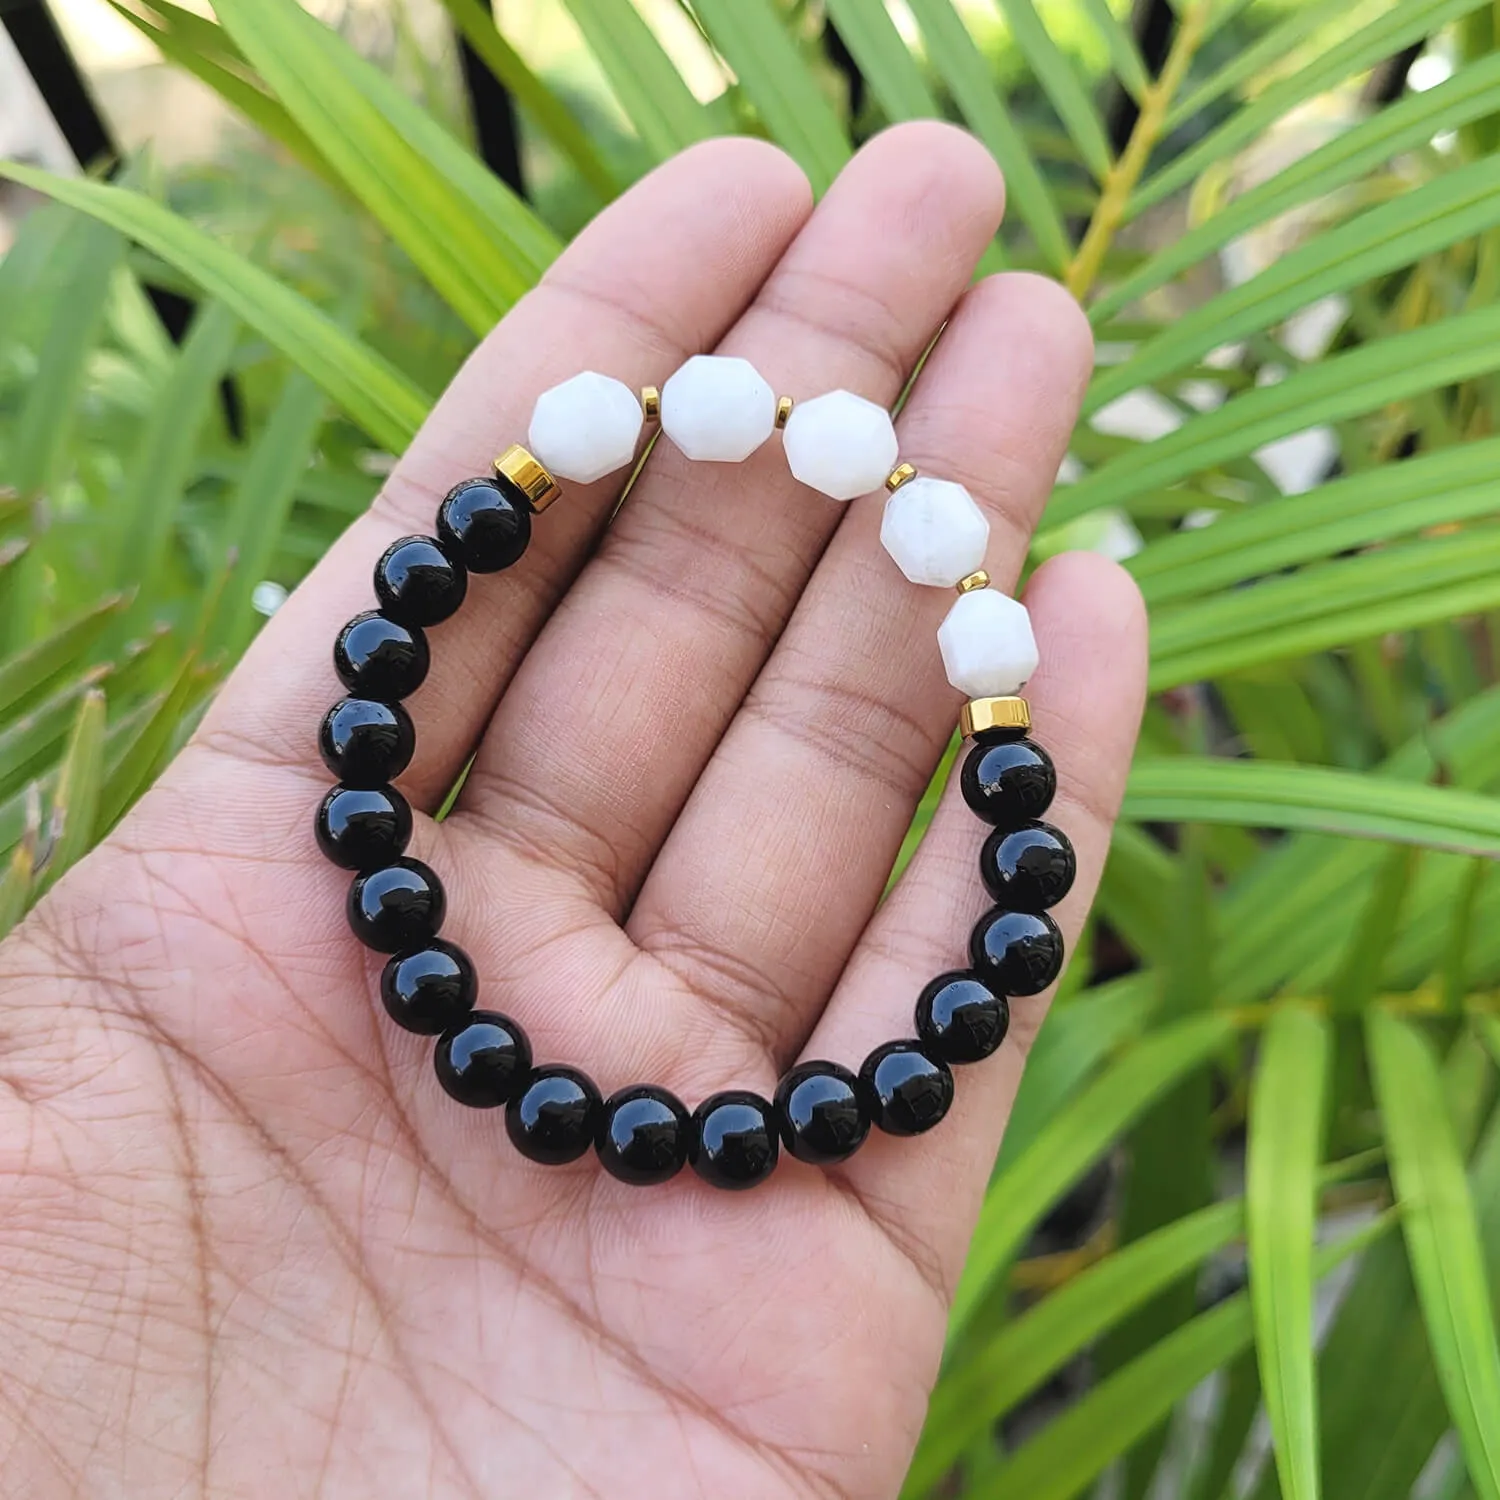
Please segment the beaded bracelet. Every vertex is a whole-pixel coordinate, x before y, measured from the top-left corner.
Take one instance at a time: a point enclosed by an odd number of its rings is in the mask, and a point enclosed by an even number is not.
[[[770,1175],[782,1147],[802,1161],[826,1165],[850,1157],[874,1126],[893,1135],[921,1134],[945,1117],[953,1097],[952,1065],[979,1061],[998,1049],[1009,1026],[1009,997],[1036,995],[1055,980],[1064,960],[1061,934],[1047,912],[1073,884],[1076,858],[1064,834],[1039,821],[1055,793],[1055,771],[1046,751],[1026,737],[1030,709],[1016,693],[1038,665],[1026,608],[991,587],[982,567],[989,523],[965,488],[898,463],[897,434],[884,408],[841,389],[802,403],[779,397],[744,359],[698,355],[657,389],[635,393],[613,378],[587,371],[545,392],[536,403],[525,448],[513,445],[495,461],[494,474],[458,484],[439,505],[435,535],[400,538],[380,558],[373,579],[379,607],[347,622],[334,644],[334,666],[349,694],[322,718],[318,745],[337,781],[316,812],[316,841],[330,861],[355,872],[346,911],[356,938],[389,958],[379,984],[386,1012],[408,1032],[436,1036],[435,1071],[444,1090],[464,1106],[504,1109],[508,1136],[524,1157],[548,1165],[575,1161],[593,1147],[609,1173],[634,1185],[665,1182],[687,1163],[712,1186],[750,1188]],[[657,423],[690,460],[743,461],[779,427],[793,476],[837,501],[888,488],[880,540],[909,580],[959,590],[937,635],[947,677],[966,696],[959,727],[970,745],[959,776],[964,800],[991,829],[980,853],[980,874],[996,905],[972,929],[968,969],[940,974],[917,997],[913,1038],[883,1043],[853,1072],[834,1062],[804,1061],[782,1077],[771,1102],[745,1089],[715,1093],[690,1113],[671,1092],[653,1085],[628,1086],[605,1099],[584,1072],[564,1065],[535,1065],[523,1027],[500,1012],[478,1009],[474,964],[458,946],[437,937],[447,906],[442,884],[428,865],[403,855],[412,831],[412,809],[391,783],[407,768],[416,746],[413,723],[401,704],[426,678],[430,659],[425,629],[452,616],[465,599],[469,575],[494,573],[517,563],[529,543],[533,518],[561,496],[557,479],[590,484],[633,462],[643,423]]]

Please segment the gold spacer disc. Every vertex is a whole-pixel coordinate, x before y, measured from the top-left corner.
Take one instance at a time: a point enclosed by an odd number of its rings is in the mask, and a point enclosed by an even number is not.
[[[775,418],[775,425],[778,430],[785,427],[794,406],[793,398],[789,396],[781,396],[777,403]]]
[[[959,716],[959,729],[962,737],[966,739],[987,730],[1027,731],[1031,724],[1029,706],[1026,700],[1018,696],[1004,696],[971,700],[962,706]]]
[[[561,496],[561,490],[547,469],[523,447],[512,444],[493,463],[497,474],[521,490],[534,512],[540,513]]]
[[[641,401],[645,422],[650,423],[657,423],[660,419],[660,391],[655,385],[647,385],[641,389]]]
[[[958,592],[962,594],[986,588],[990,585],[991,580],[987,572],[983,569],[979,569],[960,580],[955,586]]]
[[[894,492],[917,476],[917,470],[913,465],[903,462],[891,471],[885,482],[885,486],[889,491]]]

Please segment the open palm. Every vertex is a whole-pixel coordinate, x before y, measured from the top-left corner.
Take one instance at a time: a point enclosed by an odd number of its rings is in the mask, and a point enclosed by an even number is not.
[[[337,693],[327,648],[343,619],[368,605],[372,562],[395,536],[428,529],[437,499],[523,431],[536,393],[584,367],[658,384],[691,352],[740,353],[794,397],[842,387],[892,402],[946,320],[899,422],[903,458],[966,484],[992,515],[990,573],[1012,584],[1063,452],[1091,361],[1086,323],[1056,286],[1016,273],[969,285],[1001,212],[1002,186],[989,156],[958,131],[922,124],[887,132],[859,155],[817,210],[791,161],[752,141],[716,141],[679,157],[605,212],[472,358],[379,498],[265,629],[189,746],[114,835],[65,879],[0,953],[0,1467],[7,1496],[892,1496],[900,1484],[940,1356],[944,1311],[1043,999],[1018,1002],[1012,1040],[991,1062],[963,1071],[950,1118],[919,1140],[878,1139],[828,1173],[788,1160],[759,1192],[726,1195],[685,1174],[663,1189],[627,1188],[589,1162],[537,1168],[510,1149],[496,1115],[457,1107],[431,1076],[431,1044],[394,1029],[373,998],[378,964],[346,930],[343,877],[312,846],[310,814],[327,781],[312,743],[318,715]],[[981,908],[975,820],[950,796],[899,887],[877,912],[887,871],[955,718],[933,638],[947,598],[906,584],[878,547],[879,498],[840,507],[795,484],[774,441],[742,466],[692,465],[663,442],[622,508],[610,483],[568,489],[515,570],[474,581],[462,614],[433,632],[434,670],[411,706],[420,750],[401,786],[428,813],[475,754],[457,809],[441,826],[421,818],[411,848],[445,879],[449,935],[475,957],[484,1003],[521,1021],[539,1058],[583,1066],[603,1089],[657,1081],[689,1102],[735,1084],[765,1092],[799,1054],[846,1062],[909,1028],[912,999],[929,976],[961,962],[965,932]],[[1096,884],[1140,709],[1144,628],[1134,589],[1111,563],[1076,555],[1044,567],[1027,591],[1045,663],[1030,692],[1038,737],[1054,752],[1062,788],[1052,816],[1078,847],[1080,878],[1058,917],[1074,937]]]

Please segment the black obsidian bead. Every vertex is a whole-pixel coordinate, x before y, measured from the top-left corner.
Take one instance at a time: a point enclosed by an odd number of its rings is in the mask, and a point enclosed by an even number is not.
[[[1001,1045],[1008,1031],[1010,1015],[1007,997],[995,993],[973,973],[955,972],[938,976],[925,987],[916,1004],[915,1018],[918,1035],[929,1053],[950,1064],[977,1062],[989,1056]]]
[[[811,1061],[794,1067],[780,1080],[774,1099],[780,1141],[791,1155],[807,1163],[824,1164],[840,1161],[852,1155],[866,1139],[870,1124],[862,1102],[855,1075],[835,1062]]]
[[[893,1041],[876,1048],[866,1059],[859,1072],[859,1082],[871,1120],[888,1134],[907,1136],[926,1132],[942,1120],[952,1103],[954,1088],[953,1076],[945,1063],[929,1054],[917,1041]]]
[[[1016,911],[1040,912],[1057,904],[1071,889],[1076,873],[1076,857],[1069,841],[1060,831],[1044,823],[1030,823],[1012,830],[996,829],[986,840],[980,855],[980,871],[985,886],[998,904]]]
[[[415,749],[415,730],[408,713],[397,703],[385,703],[367,699],[347,697],[334,704],[324,716],[318,732],[319,751],[326,766],[347,787],[378,787],[395,780],[409,765]]]
[[[996,909],[984,916],[972,931],[969,954],[974,968],[991,988],[1008,996],[1028,996],[1041,992],[1056,979],[1063,965],[1064,945],[1060,931],[1049,916]]]
[[[323,797],[315,816],[315,837],[321,851],[332,863],[348,870],[366,872],[394,862],[403,854],[411,835],[413,823],[411,809],[403,796],[392,787],[354,788],[336,785]]]
[[[531,1065],[531,1050],[524,1032],[514,1021],[496,1012],[476,1011],[441,1037],[434,1052],[435,1071],[442,1087],[452,1098],[471,1108],[489,1109],[508,1104],[527,1080]]]
[[[430,664],[429,644],[420,628],[403,625],[374,610],[354,617],[341,630],[334,645],[334,665],[339,677],[352,695],[391,703],[414,693],[426,677]]]
[[[395,953],[424,946],[437,934],[446,912],[446,897],[436,873],[419,860],[404,858],[391,865],[356,877],[350,888],[347,905],[348,921],[357,939],[378,952]]]
[[[438,1035],[464,1024],[476,1001],[477,978],[470,957],[454,944],[438,939],[419,949],[394,956],[384,968],[381,979],[381,998],[389,1016],[402,1028],[421,1035]]]
[[[374,587],[384,615],[409,626],[426,627],[450,618],[461,607],[467,591],[467,569],[449,557],[435,539],[422,536],[408,536],[393,543],[380,558],[374,572]]]
[[[506,1104],[506,1130],[519,1153],[540,1164],[561,1165],[578,1159],[594,1144],[602,1116],[602,1102],[597,1088],[581,1071],[554,1064],[531,1071],[523,1081],[520,1091]]]
[[[532,509],[523,492],[508,482],[476,477],[456,486],[439,505],[437,534],[446,552],[474,573],[487,574],[505,569],[519,560],[530,542]]]
[[[1056,790],[1056,772],[1050,757],[1041,746],[1025,738],[1016,740],[976,741],[970,748],[960,769],[960,785],[965,801],[980,818],[999,827],[1014,828],[1040,817],[1051,803]]]
[[[750,1091],[730,1090],[710,1096],[694,1111],[688,1159],[699,1176],[713,1186],[731,1191],[751,1188],[770,1176],[779,1155],[778,1134],[771,1104]]]
[[[637,1085],[618,1091],[605,1101],[596,1146],[601,1163],[610,1174],[627,1183],[644,1186],[664,1183],[676,1175],[686,1162],[692,1122],[686,1109],[670,1091],[650,1085]]]

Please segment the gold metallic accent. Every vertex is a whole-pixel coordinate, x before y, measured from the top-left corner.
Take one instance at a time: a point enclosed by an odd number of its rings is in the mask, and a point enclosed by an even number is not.
[[[523,447],[512,444],[493,463],[498,475],[508,480],[523,492],[534,512],[540,513],[561,496],[561,490],[547,469]]]
[[[966,576],[956,584],[957,591],[961,594],[987,588],[991,581],[987,572],[981,568]]]
[[[1029,705],[1025,699],[1017,696],[972,699],[961,707],[959,718],[959,728],[962,737],[966,739],[986,730],[1027,731],[1031,724]]]
[[[647,385],[641,389],[641,401],[645,422],[650,423],[657,423],[660,418],[660,391],[655,385]]]
[[[889,491],[894,492],[917,476],[917,470],[913,465],[903,462],[891,471],[885,482],[885,486]]]
[[[778,400],[776,409],[775,422],[776,428],[781,429],[785,427],[794,406],[793,398],[789,396],[781,396]]]

